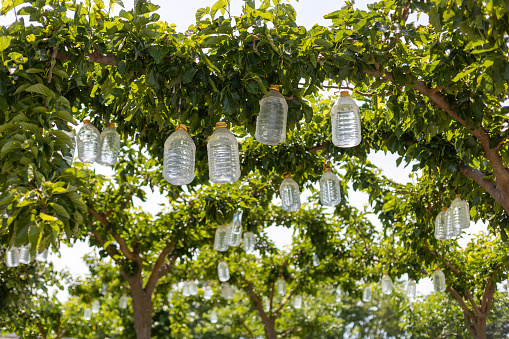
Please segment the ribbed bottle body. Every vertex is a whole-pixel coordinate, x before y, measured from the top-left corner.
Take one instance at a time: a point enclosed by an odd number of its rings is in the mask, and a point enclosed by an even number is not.
[[[445,213],[444,220],[445,218],[445,226],[447,230],[447,235],[446,240],[449,240],[461,234],[461,228],[457,226],[460,226],[458,225],[453,225],[453,219],[452,210],[449,208]]]
[[[345,148],[353,147],[359,145],[362,139],[361,134],[361,129],[360,110],[356,103],[348,96],[341,96],[333,107],[331,111],[332,141],[335,146]]]
[[[185,281],[182,288],[182,294],[185,298],[186,297],[190,296],[190,289],[189,282],[187,281]]]
[[[391,278],[386,274],[383,275],[381,285],[382,289],[382,293],[389,295],[392,293],[393,288],[393,284]]]
[[[239,246],[242,240],[242,232],[241,213],[235,213],[233,221],[229,224],[228,228],[228,232],[227,236],[228,240],[228,245],[234,247]]]
[[[48,253],[48,249],[47,249],[39,253],[38,251],[36,254],[35,260],[36,259],[38,261],[47,261]]]
[[[100,134],[96,127],[89,122],[85,122],[85,123],[79,131],[77,135],[77,140],[78,156],[80,160],[85,163],[92,163],[96,161],[99,155],[99,140]]]
[[[228,266],[226,262],[220,261],[217,268],[218,273],[218,277],[221,282],[225,282],[229,280],[230,277],[229,270]]]
[[[318,265],[319,267],[319,260],[318,256],[314,253],[313,254],[313,260],[312,258],[313,266],[317,267]]]
[[[240,176],[240,165],[238,145],[237,139],[235,137],[227,128],[216,128],[216,129],[211,136],[207,144],[208,159],[209,165],[209,178],[211,182],[218,183],[232,183],[238,180]]]
[[[283,295],[287,294],[286,293],[286,282],[284,278],[282,277],[276,281],[276,287],[278,294]]]
[[[26,245],[19,248],[19,263],[24,264],[30,264],[31,260],[30,251],[30,245]]]
[[[117,163],[117,159],[120,151],[120,137],[118,133],[115,128],[110,126],[102,131],[100,135],[99,148],[99,156],[96,161],[102,165],[109,166],[113,166]]]
[[[69,145],[67,149],[63,154],[62,152],[62,157],[71,167],[74,160],[75,151],[76,145],[76,137],[73,129],[68,130],[70,131],[64,130],[61,132],[65,133],[72,141],[72,145],[70,148]]]
[[[209,300],[211,299],[213,294],[213,290],[212,290],[211,286],[209,286],[207,285],[204,289],[204,298],[205,300]]]
[[[260,100],[260,112],[257,118],[256,125],[255,137],[258,142],[268,145],[277,145],[282,143],[286,138],[286,130],[288,106],[285,99],[279,91],[273,89],[268,91],[268,96],[266,96]]]
[[[196,146],[189,134],[184,130],[178,130],[169,136],[165,142],[164,147],[163,176],[167,181],[173,185],[186,185],[191,183],[195,176],[195,168]]]
[[[452,215],[452,220],[453,228],[465,229],[470,226],[470,210],[468,202],[461,199],[458,196],[452,203],[450,208]]]
[[[434,235],[437,240],[447,240],[448,235],[448,231],[446,227],[446,221],[445,217],[446,215],[446,211],[442,210],[437,216],[435,220],[435,231]]]
[[[301,309],[302,307],[302,297],[301,295],[297,295],[294,297],[293,304],[294,308],[297,309]]]
[[[217,312],[214,310],[212,310],[210,314],[210,322],[214,324],[217,323],[218,319]]]
[[[122,309],[126,309],[128,304],[128,300],[126,295],[122,295],[119,300],[119,308]]]
[[[198,291],[198,287],[195,281],[191,280],[188,284],[189,288],[189,294],[192,295],[197,295]]]
[[[362,301],[365,302],[370,302],[372,297],[372,290],[371,286],[366,286],[363,290],[362,297]]]
[[[234,294],[232,286],[228,283],[227,282],[223,282],[221,285],[221,296],[225,299],[229,300],[233,299],[233,296]]]
[[[414,280],[410,280],[407,285],[407,297],[411,298],[415,298],[416,296],[416,284]]]
[[[84,312],[83,319],[87,321],[91,319],[92,312],[90,308],[86,308]]]
[[[20,256],[18,248],[13,247],[13,248],[8,249],[6,253],[6,263],[7,267],[15,267],[19,266],[19,256]]]
[[[301,206],[299,186],[292,178],[285,178],[280,186],[280,195],[282,203],[282,209],[288,212],[295,212],[299,210]]]
[[[330,171],[326,171],[322,176],[320,180],[320,196],[321,204],[323,205],[332,207],[338,205],[341,201],[341,194],[340,183],[338,178],[335,174]]]
[[[446,289],[446,285],[445,276],[443,272],[439,269],[436,269],[433,274],[433,283],[434,291],[437,292],[444,292]]]
[[[214,244],[214,249],[222,252],[228,250],[229,245],[228,236],[228,227],[224,225],[220,225],[222,226],[219,226],[217,230],[216,229]]]
[[[243,248],[246,253],[249,253],[254,251],[256,242],[255,236],[253,232],[246,232],[244,235]]]
[[[95,300],[92,305],[92,313],[98,313],[100,309],[100,302],[97,300]]]

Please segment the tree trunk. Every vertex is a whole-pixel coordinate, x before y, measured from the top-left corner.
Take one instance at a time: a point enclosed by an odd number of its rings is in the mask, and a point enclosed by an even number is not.
[[[264,325],[266,337],[268,339],[277,339],[277,333],[275,327],[275,325],[276,319],[271,319],[268,321],[264,321]]]
[[[486,326],[487,321],[487,317],[483,316],[481,317],[477,317],[476,321],[474,324],[475,332],[474,339],[487,339]]]
[[[140,285],[142,284],[131,284],[131,289],[133,305],[134,326],[136,331],[137,339],[151,339],[152,315],[152,309],[151,294],[147,293]]]

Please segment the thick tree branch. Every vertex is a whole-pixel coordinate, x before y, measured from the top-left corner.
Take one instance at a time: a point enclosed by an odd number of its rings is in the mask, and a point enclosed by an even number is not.
[[[255,304],[259,314],[262,319],[263,322],[266,323],[270,321],[270,320],[267,314],[265,313],[261,299],[257,296],[254,290],[253,284],[248,280],[241,273],[241,279],[245,282],[246,286],[245,290]]]
[[[463,299],[453,287],[447,286],[446,288],[448,292],[450,292],[453,296],[458,302],[464,313],[464,314],[468,316],[472,322],[473,323],[475,323],[475,317],[470,311],[468,307]]]
[[[85,56],[90,62],[102,64],[107,65],[116,66],[119,64],[118,63],[115,56],[111,54],[105,55],[103,55],[97,51],[93,51],[95,52],[87,54]],[[59,51],[56,55],[56,58],[62,61],[72,60],[72,55],[70,54],[63,53]]]
[[[139,266],[139,270],[141,270],[142,266],[142,260],[138,253],[133,252],[129,249],[127,244],[124,239],[120,237],[121,236],[116,233],[112,234],[112,235],[119,245],[122,252],[125,257],[130,260],[136,262]]]
[[[308,149],[308,152],[313,153],[323,150],[326,150],[326,145],[327,144],[323,143]]]
[[[276,318],[279,317],[281,311],[285,305],[289,302],[296,292],[300,286],[300,281],[297,285],[285,299],[281,302],[280,306],[276,309],[274,313],[276,316]]]
[[[482,317],[482,313],[480,309],[474,300],[470,292],[471,291],[465,290],[465,294],[470,303],[471,304],[475,314],[478,317]]]
[[[271,286],[271,289],[269,299],[269,314],[274,314],[272,313],[273,307],[273,303],[274,291],[275,283],[273,282]]]
[[[63,337],[67,331],[67,329],[65,329],[59,333],[56,338],[56,339],[60,339],[63,338]]]
[[[105,215],[96,211],[92,208],[90,206],[89,211],[89,213],[91,213],[93,217],[99,221],[99,222],[105,226],[109,225],[108,224],[108,221],[105,216]]]
[[[46,339],[47,338],[45,333],[44,332],[43,326],[42,326],[41,322],[38,322],[37,325],[41,334],[41,337],[44,339]]]
[[[487,191],[497,202],[503,206],[502,201],[501,193],[498,189],[495,183],[493,183],[490,179],[486,179],[484,174],[478,170],[471,167],[465,163],[461,162],[459,165],[460,172],[467,177],[473,180]]]

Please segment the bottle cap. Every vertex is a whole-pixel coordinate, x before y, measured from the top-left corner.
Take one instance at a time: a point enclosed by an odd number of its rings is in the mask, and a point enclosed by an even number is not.
[[[284,172],[286,173],[282,173],[284,174],[282,175],[284,179],[289,178],[291,178],[291,174],[288,172]]]
[[[442,211],[447,211],[448,208],[446,207],[442,207]]]
[[[326,167],[324,170],[324,172],[331,172],[332,171],[330,167]]]
[[[456,198],[460,198],[461,196],[461,194],[456,194]]]
[[[274,90],[279,91],[279,85],[270,85],[269,88],[269,90]]]
[[[387,270],[385,273],[384,271],[384,275],[388,275],[389,272]]]
[[[90,123],[90,120],[86,119],[84,121],[85,124]]]
[[[181,130],[183,130],[187,132],[187,128],[186,125],[182,124],[178,124],[176,128],[176,131]]]
[[[115,124],[113,123],[109,123],[109,127],[114,128],[115,128]]]
[[[219,128],[226,128],[227,126],[228,125],[224,122],[217,122],[216,125],[216,129]]]
[[[340,97],[350,96],[348,91],[341,91],[340,93]]]
[[[435,270],[440,270],[439,266],[438,268],[437,266]]]

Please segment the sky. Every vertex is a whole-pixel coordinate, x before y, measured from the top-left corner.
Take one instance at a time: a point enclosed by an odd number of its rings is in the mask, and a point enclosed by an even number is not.
[[[152,0],[153,3],[161,6],[157,12],[160,16],[160,20],[176,24],[178,31],[184,31],[195,22],[195,13],[197,9],[213,5],[216,0],[170,0]],[[292,1],[291,4],[295,7],[297,14],[297,24],[310,28],[315,24],[329,26],[332,22],[322,17],[327,14],[341,8],[344,4],[343,0],[302,0],[298,2]],[[75,277],[85,277],[88,273],[88,269],[81,257],[92,250],[86,243],[78,242],[71,248],[61,246],[60,255],[51,253],[49,260],[53,262],[56,269],[67,269]],[[397,155],[378,152],[370,155],[368,159],[382,169],[386,176],[400,183],[410,182],[409,175],[411,171],[411,166],[406,168],[396,166]],[[291,244],[293,230],[282,227],[271,226],[267,229],[267,233],[280,249]],[[147,211],[155,213],[160,210],[159,203],[165,203],[166,199],[157,192],[153,193],[147,190],[147,203],[136,201],[138,205]],[[368,202],[367,195],[349,189],[348,194],[351,204],[361,210]],[[465,246],[471,237],[486,229],[486,225],[479,223],[471,226],[459,242],[461,246]],[[432,289],[431,279],[422,279],[418,285],[418,294],[425,295],[431,293]],[[243,0],[232,0],[230,8],[232,15],[240,14]],[[7,25],[14,21],[14,15],[12,11],[4,17],[0,17],[0,25]],[[111,170],[99,165],[93,165],[98,172],[107,175]],[[356,1],[355,7],[359,9],[367,9],[368,1]],[[382,227],[374,215],[369,218],[378,228]],[[129,9],[132,5],[133,1],[125,0],[124,5]],[[309,196],[309,192],[303,192],[303,201]],[[61,293],[60,298],[65,299],[66,295]],[[118,5],[114,12],[121,10]],[[427,21],[422,16],[420,21]],[[416,20],[411,16],[408,20]],[[257,5],[261,2],[256,0]]]

